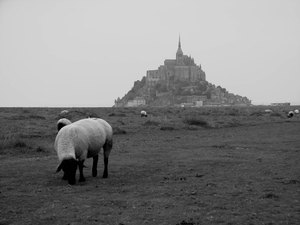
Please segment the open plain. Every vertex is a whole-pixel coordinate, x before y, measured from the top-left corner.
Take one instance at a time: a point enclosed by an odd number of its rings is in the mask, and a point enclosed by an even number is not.
[[[145,108],[149,117],[140,117],[141,108],[68,108],[69,112],[64,116],[73,121],[88,117],[99,117],[108,121],[114,129],[114,144],[109,160],[109,174],[107,180],[99,176],[95,178],[91,175],[92,160],[88,159],[85,164],[89,168],[83,169],[87,181],[70,186],[62,179],[62,173],[55,173],[58,162],[53,146],[56,133],[56,123],[63,108],[0,108],[0,224],[102,224],[125,225],[158,224],[173,225],[220,224],[300,224],[300,114],[287,118],[287,111],[298,108],[291,106],[287,108],[272,107],[272,112],[265,112],[266,107],[248,107],[159,108]],[[103,158],[101,154],[98,166],[98,175],[103,173]]]

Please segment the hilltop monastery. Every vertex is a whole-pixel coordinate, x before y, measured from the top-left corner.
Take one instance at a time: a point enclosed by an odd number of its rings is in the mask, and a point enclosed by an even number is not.
[[[181,46],[180,36],[176,53],[176,59],[164,59],[164,64],[160,66],[155,70],[148,70],[143,78],[139,81],[135,81],[133,88],[121,99],[119,97],[115,102],[115,107],[133,107],[146,105],[153,106],[191,106],[214,105],[248,105],[252,103],[248,98],[233,94],[228,92],[226,89],[219,86],[218,87],[206,81],[206,75],[200,65],[196,65],[193,58],[183,54]]]
[[[205,72],[201,69],[201,65],[197,66],[194,61],[194,59],[186,55],[184,55],[181,46],[180,37],[179,39],[178,48],[176,54],[176,59],[167,59],[164,61],[164,65],[159,66],[158,70],[148,70],[146,77],[146,85],[153,88],[157,83],[162,82],[167,84],[169,88],[170,82],[183,81],[193,82],[202,81],[206,80],[205,76]]]

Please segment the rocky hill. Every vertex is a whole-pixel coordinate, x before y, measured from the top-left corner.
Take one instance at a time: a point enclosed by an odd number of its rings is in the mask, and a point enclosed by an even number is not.
[[[115,104],[116,107],[141,106],[145,105],[152,106],[191,106],[214,105],[251,105],[251,101],[247,97],[243,97],[229,92],[224,88],[220,86],[216,86],[206,81],[202,81],[197,83],[192,83],[178,82],[173,86],[167,89],[161,85],[157,85],[152,89],[150,95],[146,83],[146,77],[141,78],[143,79],[134,82],[134,86],[132,88],[124,97],[116,99]]]
[[[115,100],[115,107],[122,107],[151,106],[184,106],[197,107],[205,105],[250,105],[251,101],[246,97],[244,97],[230,93],[224,88],[220,86],[216,86],[206,80],[206,74],[202,69],[201,65],[196,65],[193,58],[183,54],[180,41],[179,39],[178,48],[176,54],[176,59],[167,59],[164,61],[164,65],[159,66],[157,70],[148,70],[146,75],[140,80],[135,81],[131,90],[123,97]]]

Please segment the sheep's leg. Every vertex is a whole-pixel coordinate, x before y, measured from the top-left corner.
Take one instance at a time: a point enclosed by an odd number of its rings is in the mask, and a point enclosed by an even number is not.
[[[108,160],[110,152],[112,148],[112,140],[107,140],[104,145],[103,148],[104,163],[104,167],[103,178],[107,178],[108,176]]]
[[[108,176],[108,157],[105,156],[105,153],[104,155],[104,167],[103,178],[107,178]]]
[[[79,168],[80,176],[79,182],[84,182],[85,180],[83,173],[84,161],[79,161],[78,164]]]
[[[94,177],[98,176],[97,175],[97,168],[98,160],[98,156],[99,155],[95,156],[94,155],[93,160],[92,175]]]
[[[64,180],[68,180],[68,178],[66,172],[64,172],[64,174],[62,178]]]

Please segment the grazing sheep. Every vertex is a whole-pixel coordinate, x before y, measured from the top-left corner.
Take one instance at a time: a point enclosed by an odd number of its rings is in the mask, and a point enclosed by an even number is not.
[[[71,121],[65,118],[62,118],[58,120],[57,123],[57,129],[58,131],[63,127],[67,125],[71,124]]]
[[[271,113],[274,112],[270,109],[265,109],[264,112],[267,113]]]
[[[104,163],[104,167],[103,178],[108,178],[108,159],[110,152],[112,148],[112,138],[113,134],[112,127],[104,120],[97,118],[87,118],[75,122],[63,127],[58,133],[56,137],[54,147],[57,153],[60,163],[56,171],[57,173],[62,169],[64,172],[63,180],[64,179],[68,180],[69,184],[75,184],[76,179],[75,178],[77,167],[78,164],[80,175],[79,182],[85,181],[83,174],[84,160],[87,158],[93,157],[93,161],[92,174],[94,177],[98,175],[97,174],[98,155],[102,147],[103,149]]]
[[[299,110],[297,109],[295,109],[294,112],[295,114],[299,114]]]
[[[70,112],[67,110],[62,110],[59,115],[61,116],[65,116]]]
[[[292,118],[294,116],[294,112],[293,111],[289,111],[287,116],[288,118]]]
[[[141,114],[141,117],[147,117],[147,112],[143,110],[142,110],[140,114]]]

